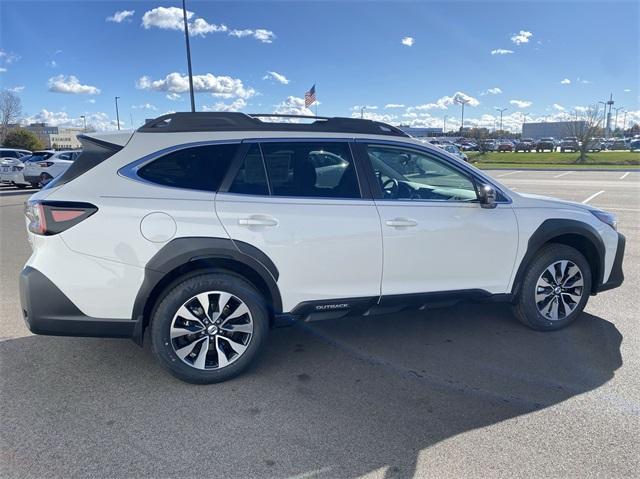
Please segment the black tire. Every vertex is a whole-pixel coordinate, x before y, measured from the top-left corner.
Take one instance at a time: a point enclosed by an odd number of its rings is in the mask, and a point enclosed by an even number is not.
[[[151,332],[152,348],[161,365],[177,378],[189,383],[198,384],[209,384],[228,380],[244,372],[261,352],[268,336],[269,326],[269,314],[264,300],[258,292],[251,284],[240,277],[227,272],[215,272],[188,277],[169,288],[164,297],[157,305],[152,313]],[[175,352],[170,335],[170,331],[174,315],[185,302],[196,295],[208,291],[221,291],[230,293],[243,301],[249,310],[253,324],[253,332],[246,349],[236,361],[217,369],[198,369],[185,363]]]
[[[19,189],[25,189],[27,185],[23,184],[15,184],[15,186]]]
[[[549,331],[561,329],[567,326],[579,317],[587,302],[590,294],[592,279],[590,267],[586,259],[577,249],[561,244],[551,243],[541,248],[529,265],[520,287],[517,301],[514,307],[515,316],[525,325],[539,331]],[[582,294],[574,309],[563,318],[552,320],[548,319],[539,311],[535,301],[535,297],[538,279],[549,266],[560,260],[568,260],[572,262],[579,268],[582,275],[583,285]]]
[[[30,183],[30,184],[32,188],[39,188],[39,183],[33,182]]]

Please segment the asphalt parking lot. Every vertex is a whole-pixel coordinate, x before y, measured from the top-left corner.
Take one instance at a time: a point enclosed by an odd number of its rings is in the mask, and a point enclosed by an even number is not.
[[[1,375],[0,476],[9,477],[341,477],[393,478],[398,477],[639,477],[640,465],[640,173],[495,170],[490,174],[517,191],[549,195],[602,207],[618,214],[620,231],[627,236],[624,286],[592,298],[582,318],[568,329],[552,333],[533,332],[516,322],[505,305],[462,304],[449,309],[313,323],[273,331],[264,357],[248,373],[232,381],[212,386],[191,386],[175,380],[158,367],[147,345],[141,349],[128,340],[47,337],[30,335],[20,315],[16,278],[29,253],[21,206],[31,192],[0,186],[0,351]]]

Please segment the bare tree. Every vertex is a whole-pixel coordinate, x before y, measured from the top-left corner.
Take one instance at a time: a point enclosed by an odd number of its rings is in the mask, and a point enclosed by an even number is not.
[[[2,90],[0,93],[0,142],[4,141],[6,135],[10,124],[17,123],[22,113],[21,99],[16,94],[8,90]]]
[[[597,106],[589,106],[580,116],[576,113],[575,120],[569,123],[568,130],[570,135],[576,138],[579,146],[578,151],[580,155],[576,161],[578,163],[582,163],[586,162],[588,150],[593,147],[592,142],[594,138],[598,136],[602,130],[600,126],[604,115],[599,111]]]

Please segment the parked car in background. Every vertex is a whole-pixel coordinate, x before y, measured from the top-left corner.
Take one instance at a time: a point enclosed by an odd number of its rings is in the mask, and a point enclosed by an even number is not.
[[[530,138],[524,138],[519,140],[518,140],[515,145],[514,150],[516,152],[520,152],[522,151],[526,152],[530,152],[534,149],[535,145],[534,140]]]
[[[555,139],[551,137],[546,137],[548,138],[542,138],[536,143],[535,148],[536,152],[542,152],[546,150],[550,151],[551,152],[555,151],[556,147]]]
[[[461,151],[478,151],[478,144],[472,141],[462,141],[459,143],[455,145],[458,146]]]
[[[640,151],[640,139],[636,138],[637,139],[632,139],[629,143],[629,150],[632,151]]]
[[[604,148],[603,144],[601,139],[597,138],[593,138],[589,140],[587,144],[586,151],[602,151]]]
[[[578,151],[580,147],[578,141],[576,137],[567,137],[563,139],[562,139],[560,143],[560,151],[563,152],[571,151],[574,152]]]
[[[29,156],[31,152],[27,150],[3,148],[0,151],[0,183],[7,184],[13,184],[15,174],[23,169],[23,159]]]
[[[500,152],[512,152],[513,150],[513,144],[509,141],[500,141],[497,146],[497,151]]]
[[[617,138],[612,141],[609,145],[609,149],[611,150],[615,150],[619,151],[622,150],[626,150],[628,149],[628,145],[626,140],[622,138]]]
[[[480,142],[480,147],[482,151],[496,151],[497,145],[495,140],[484,140]]]
[[[28,183],[35,187],[39,185],[43,186],[66,171],[80,153],[80,150],[67,150],[69,151],[45,152],[38,152],[33,156],[38,156],[38,158],[25,163],[25,167],[23,172],[24,178]]]
[[[467,162],[469,161],[467,155],[461,151],[458,147],[452,144],[447,144],[449,145],[441,145],[442,149],[464,161]]]

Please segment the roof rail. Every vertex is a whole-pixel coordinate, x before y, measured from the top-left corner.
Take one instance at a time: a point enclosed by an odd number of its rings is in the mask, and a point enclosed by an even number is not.
[[[137,132],[152,133],[159,133],[219,131],[281,131],[346,133],[384,135],[408,137],[408,135],[397,127],[373,120],[337,117],[322,117],[284,114],[248,114],[237,112],[180,112],[164,115],[149,121],[139,128]],[[313,121],[309,123],[268,121],[261,121],[260,118],[306,119]]]

